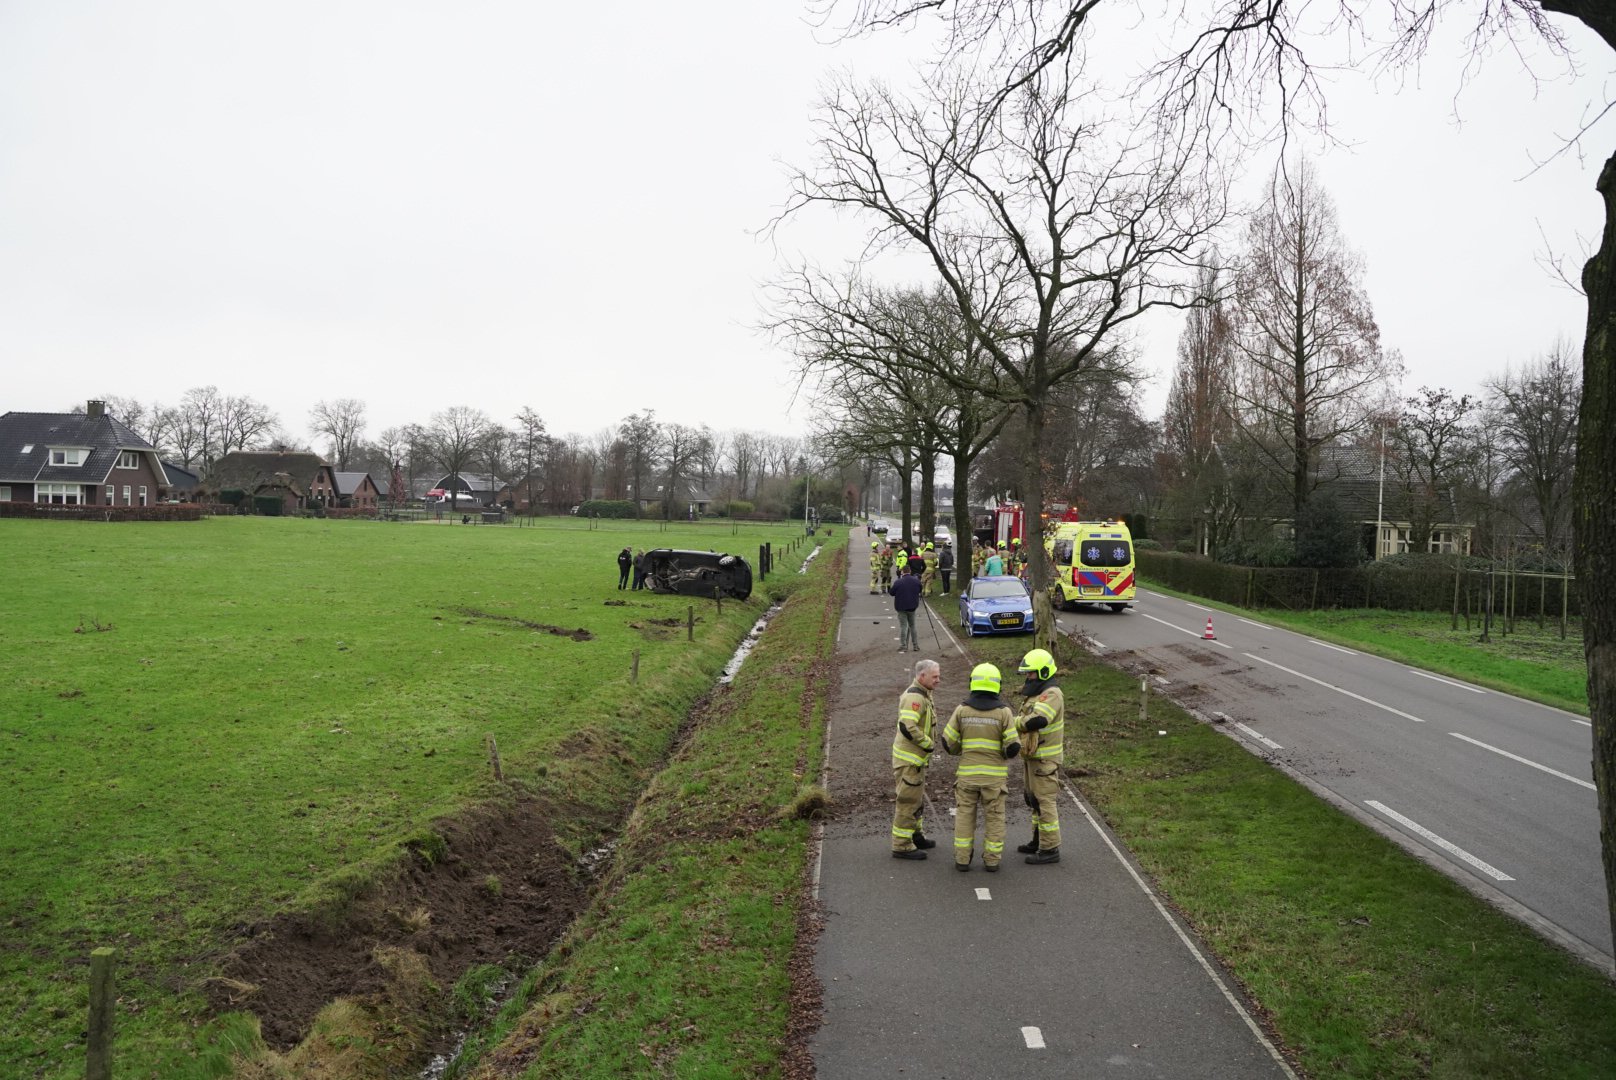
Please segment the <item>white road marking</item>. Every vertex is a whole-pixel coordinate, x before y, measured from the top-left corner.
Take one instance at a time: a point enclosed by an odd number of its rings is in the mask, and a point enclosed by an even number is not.
[[[1067,781],[1063,777],[1060,782],[1062,788],[1136,884],[1148,897],[1160,915],[1168,924],[1260,1044],[1267,1050],[1282,1073],[1291,1080],[1297,1080],[1296,1075],[1241,1002],[1231,991],[1201,951],[1167,910],[1157,895],[1144,880]]]
[[[1366,800],[1366,805],[1397,822],[1425,839],[1500,882],[1516,880],[1515,879],[1430,831],[1408,818],[1392,810],[1376,800]]]
[[[1189,606],[1198,610],[1210,613],[1214,613],[1214,610],[1200,605],[1185,601]]]
[[[1454,687],[1479,694],[1485,694],[1484,690],[1469,686],[1413,668],[1405,668],[1409,672],[1428,679]]]
[[[1308,638],[1308,640],[1317,645],[1339,652],[1354,656],[1359,655],[1357,652],[1318,640],[1319,639]]]
[[[1269,665],[1294,676],[1314,683],[1414,722],[1425,722],[1423,719],[1337,686],[1247,652],[1242,654],[1251,659]]]
[[[1027,1026],[1020,1029],[1028,1049],[1042,1049],[1047,1048],[1039,1027]]]
[[[1239,618],[1239,621],[1262,629],[1269,630],[1275,629],[1273,627],[1266,624],[1262,624],[1245,618]]]
[[[1231,647],[1215,639],[1206,639],[1200,633],[1180,627],[1174,624],[1143,612],[1138,613],[1144,617],[1192,637],[1210,644],[1227,649]]]
[[[1591,722],[1587,719],[1562,709],[1521,698],[1519,700],[1526,704],[1533,705],[1546,710],[1560,714],[1585,727],[1591,727]]]
[[[1235,722],[1233,726],[1247,735],[1254,740],[1274,750],[1281,750],[1283,747],[1252,729],[1243,723]]]
[[[1450,735],[1479,747],[1551,775],[1567,780],[1591,790],[1596,790],[1595,784],[1556,770],[1552,768],[1455,732],[1449,732]]]
[[[976,888],[975,891],[977,899],[984,901],[991,900],[990,890],[987,888]]]

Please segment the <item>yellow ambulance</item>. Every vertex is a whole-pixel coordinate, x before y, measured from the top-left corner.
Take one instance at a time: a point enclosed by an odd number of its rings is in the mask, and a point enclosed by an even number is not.
[[[1135,604],[1135,565],[1132,539],[1127,525],[1119,521],[1067,521],[1057,523],[1047,537],[1046,546],[1055,567],[1055,590],[1051,599],[1068,611],[1086,605],[1103,605],[1118,613]]]

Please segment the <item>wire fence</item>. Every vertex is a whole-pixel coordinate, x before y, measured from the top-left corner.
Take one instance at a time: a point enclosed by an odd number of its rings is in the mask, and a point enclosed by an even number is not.
[[[1221,563],[1202,557],[1175,553],[1142,551],[1137,553],[1139,572],[1173,589],[1237,606],[1298,611],[1368,608],[1389,610],[1450,612],[1457,620],[1497,620],[1508,628],[1517,620],[1554,621],[1563,625],[1581,616],[1574,574],[1518,570],[1506,563],[1482,566],[1429,563],[1419,565],[1372,563],[1357,567],[1324,569],[1248,567]]]

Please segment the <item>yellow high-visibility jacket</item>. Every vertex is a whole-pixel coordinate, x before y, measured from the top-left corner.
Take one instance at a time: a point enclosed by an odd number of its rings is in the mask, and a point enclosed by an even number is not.
[[[1051,682],[1039,693],[1027,699],[1017,720],[1017,730],[1024,735],[1024,746],[1034,747],[1026,755],[1036,760],[1061,763],[1063,759],[1064,700],[1061,688]],[[1043,716],[1047,721],[1047,726],[1035,732],[1027,732],[1026,723],[1035,716]]]
[[[1014,713],[995,696],[975,693],[954,710],[943,732],[943,740],[946,750],[962,756],[955,775],[959,778],[1008,778],[1008,760],[1019,750],[1019,740]]]
[[[894,768],[909,765],[924,767],[933,748],[934,707],[929,691],[917,684],[909,687],[900,697],[898,718],[892,750],[892,764]],[[903,733],[904,726],[916,735],[919,741],[909,740]]]

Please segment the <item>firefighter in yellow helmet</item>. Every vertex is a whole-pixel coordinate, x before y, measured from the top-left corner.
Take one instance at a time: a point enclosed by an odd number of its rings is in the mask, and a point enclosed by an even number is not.
[[[879,584],[881,592],[885,593],[892,582],[892,574],[894,559],[891,545],[887,543],[881,543],[879,553]]]
[[[882,561],[881,549],[882,545],[879,541],[873,541],[871,545],[870,564],[870,594],[875,595],[880,591],[880,584]]]
[[[984,566],[988,556],[988,548],[986,544],[980,541],[973,541],[971,563],[972,577],[984,576]]]
[[[922,860],[926,858],[926,850],[936,846],[936,841],[924,837],[922,812],[927,763],[935,744],[934,737],[935,717],[931,693],[941,680],[940,666],[934,660],[920,660],[915,664],[913,682],[900,697],[897,727],[892,749],[895,789],[895,810],[891,832],[892,856],[899,859]]]
[[[968,872],[973,855],[977,810],[980,805],[984,819],[984,867],[989,873],[998,871],[1004,848],[1008,762],[1018,756],[1020,749],[1014,713],[1000,696],[1001,677],[999,669],[988,662],[976,666],[971,672],[969,696],[953,712],[943,732],[944,749],[961,757],[956,773],[955,869]]]
[[[938,557],[934,543],[929,542],[924,545],[922,557],[924,565],[922,577],[922,595],[928,597],[932,595],[933,587],[937,577],[938,567]]]
[[[1018,846],[1017,850],[1027,855],[1025,862],[1036,865],[1060,862],[1060,835],[1058,811],[1059,776],[1063,760],[1064,699],[1062,690],[1054,681],[1057,668],[1053,655],[1045,649],[1033,649],[1024,656],[1017,670],[1026,676],[1022,691],[1024,702],[1016,721],[1016,729],[1020,737],[1024,774],[1024,797],[1033,814],[1033,837],[1029,843]]]

